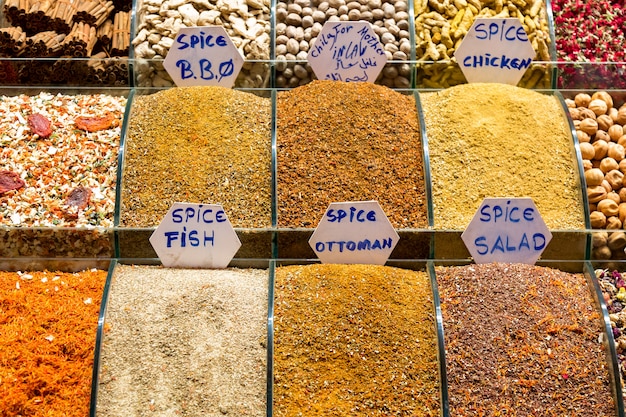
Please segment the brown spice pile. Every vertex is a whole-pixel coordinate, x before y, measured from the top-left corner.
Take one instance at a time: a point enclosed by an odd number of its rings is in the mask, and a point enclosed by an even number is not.
[[[427,273],[382,266],[362,265],[310,265],[281,267],[276,269],[274,327],[274,361],[273,412],[275,417],[313,416],[440,416],[436,334],[432,294]]]
[[[277,94],[277,183],[278,225],[284,227],[313,227],[319,222],[330,202],[377,200],[395,228],[427,228],[426,199],[419,125],[414,97],[371,83],[352,83],[328,81],[314,81],[309,84]]]
[[[549,229],[570,229],[579,230],[585,228],[581,188],[571,132],[566,124],[563,110],[556,97],[504,84],[476,83],[460,85],[434,93],[422,93],[420,97],[423,105],[430,160],[434,224],[437,229],[464,229],[470,222],[484,197],[532,197]]]
[[[219,87],[186,87],[169,89],[151,95],[137,96],[133,101],[126,140],[123,173],[121,217],[120,224],[127,227],[150,227],[157,226],[174,202],[222,204],[233,227],[258,228],[271,226],[271,100],[250,93]]]
[[[567,273],[551,268],[520,264],[483,264],[458,267],[437,267],[436,272],[440,295],[444,329],[450,414],[456,416],[579,416],[584,417],[616,415],[605,350],[598,339],[603,330],[602,322],[583,275]]]
[[[74,273],[44,271],[26,272],[0,272],[0,414],[4,417],[37,416],[54,416],[83,417],[89,414],[94,350],[102,292],[107,272],[100,270],[90,270]]]

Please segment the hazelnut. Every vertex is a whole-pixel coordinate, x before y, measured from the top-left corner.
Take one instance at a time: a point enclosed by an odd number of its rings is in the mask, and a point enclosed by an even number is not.
[[[592,234],[592,247],[595,248],[603,246],[606,246],[608,238],[608,233],[606,232],[596,232]]]
[[[580,93],[575,96],[574,101],[577,107],[587,107],[591,101],[591,96],[588,94],[584,93]]]
[[[607,219],[605,227],[607,230],[612,230],[621,229],[622,227],[622,223],[617,216],[609,216],[611,217],[607,217]]]
[[[618,192],[618,194],[620,197],[621,202],[626,202],[626,188],[621,188]]]
[[[576,106],[575,100],[568,98],[564,100],[567,107],[570,108],[575,108]]]
[[[582,163],[583,167],[583,171],[585,171],[585,172],[593,168],[593,165],[591,161],[589,160],[583,159]]]
[[[614,123],[610,116],[606,114],[601,114],[603,115],[598,116],[596,120],[598,124],[599,129],[604,131],[608,131],[609,129]]]
[[[626,220],[626,203],[620,203],[618,206],[618,217],[622,222],[623,224]]]
[[[626,151],[623,146],[614,142],[610,143],[614,146],[609,146],[607,153],[608,157],[609,157],[617,161],[622,161],[625,157]]]
[[[612,192],[607,193],[607,199],[608,199],[615,201],[618,205],[622,202],[618,193],[614,191],[610,191]]]
[[[594,100],[592,100],[588,107],[591,110],[596,114],[596,116],[604,115],[608,111],[608,107],[606,103],[602,100],[598,99]]]
[[[626,160],[621,160],[618,165],[618,169],[624,173],[626,173]]]
[[[619,165],[616,160],[610,157],[606,157],[604,158],[603,158],[600,164],[600,168],[605,174],[613,170],[618,170],[619,166]]]
[[[584,173],[587,186],[592,187],[600,185],[604,179],[604,173],[601,169],[597,168],[592,168]]]
[[[595,120],[596,119],[596,115],[591,109],[587,108],[580,108],[581,114],[580,116],[582,121],[582,119],[587,119],[587,118]]]
[[[608,152],[608,146],[607,142],[602,140],[600,140],[593,142],[592,145],[593,146],[595,151],[595,156],[593,157],[597,160],[600,160],[606,156]]]
[[[617,215],[619,211],[619,205],[614,201],[607,198],[605,198],[605,199],[598,202],[598,211],[601,211],[607,218],[613,216],[617,216]]]
[[[613,190],[618,190],[623,187],[622,186],[624,175],[622,172],[617,169],[614,169],[608,172],[607,172],[605,176],[605,180],[607,180],[611,186]]]
[[[625,132],[622,126],[618,124],[614,124],[608,129],[607,133],[608,133],[611,140],[615,142],[618,142],[619,138],[623,136]]]
[[[576,133],[579,143],[585,143],[590,142],[591,139],[589,134],[578,129],[577,128]]]
[[[581,112],[580,109],[576,108],[571,108],[571,107],[568,109],[572,120],[579,120],[581,116]]]
[[[588,118],[584,118],[586,119],[581,120],[578,128],[582,131],[590,135],[590,136],[595,134],[598,130],[598,124],[595,119]]]
[[[605,227],[606,223],[606,216],[602,213],[598,211],[593,211],[595,212],[590,213],[590,224],[593,229],[602,229]]]
[[[601,185],[607,193],[611,192],[613,190],[612,187],[608,181],[609,180],[604,179],[601,184]]]
[[[623,249],[626,245],[626,233],[622,232],[614,232],[609,235],[609,236],[607,240],[607,246],[612,250],[618,250]]]
[[[611,95],[605,91],[596,91],[591,97],[591,103],[595,100],[601,100],[607,105],[607,109],[613,107],[613,100]]]
[[[593,141],[600,140],[602,140],[608,143],[608,142],[612,142],[611,141],[610,137],[606,131],[602,130],[597,130],[595,135],[594,136]]]
[[[617,117],[616,118],[615,123],[622,125],[626,125],[626,106],[622,106],[618,111]]]
[[[617,141],[617,143],[625,147],[626,147],[626,134],[623,134]]]
[[[587,189],[588,201],[591,203],[597,203],[605,199],[608,192],[606,190],[602,185],[597,185],[599,186],[595,186],[589,187]]]
[[[618,109],[617,109],[614,107],[611,108],[610,107],[607,113],[611,118],[614,124],[615,123],[616,123],[618,116]]]
[[[594,158],[595,154],[595,150],[592,144],[591,144],[587,142],[584,142],[579,144],[580,152],[581,150],[581,155],[584,160],[590,160]]]

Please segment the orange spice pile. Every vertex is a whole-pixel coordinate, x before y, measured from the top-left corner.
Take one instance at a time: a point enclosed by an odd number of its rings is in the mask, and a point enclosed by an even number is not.
[[[90,270],[77,273],[45,272],[0,272],[0,408],[3,416],[88,416],[95,340],[99,311],[106,271]]]

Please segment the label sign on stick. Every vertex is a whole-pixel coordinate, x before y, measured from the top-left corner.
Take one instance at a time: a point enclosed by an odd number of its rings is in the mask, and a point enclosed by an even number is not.
[[[377,201],[364,201],[362,202],[343,202],[330,204],[318,226],[309,240],[309,244],[323,263],[350,264],[371,264],[384,265],[400,238],[379,205]]]
[[[221,205],[215,205],[184,203],[174,203],[149,239],[162,264],[167,267],[196,268],[225,268],[234,256],[241,245],[237,236]]]
[[[472,220],[462,235],[462,239],[476,263],[483,263],[498,262],[534,264],[550,241],[552,236],[531,198],[485,198]]]
[[[327,20],[308,53],[307,59],[317,78],[321,80],[330,80],[351,82],[360,81],[367,81],[374,82],[387,62],[387,58],[382,44],[369,23],[365,21],[343,22],[332,22]]]
[[[457,49],[454,55],[468,82],[495,82],[513,85],[517,85],[525,72],[530,66],[536,54],[525,31],[518,18],[477,18]]]
[[[244,59],[222,26],[205,26],[203,27],[184,27],[179,30],[163,62],[164,67],[177,86],[202,86],[217,85],[229,88],[233,85],[243,65]]]

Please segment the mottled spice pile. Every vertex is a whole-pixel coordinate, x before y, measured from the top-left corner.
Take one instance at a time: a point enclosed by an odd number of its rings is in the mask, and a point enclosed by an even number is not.
[[[314,81],[308,84],[277,95],[277,180],[278,224],[283,227],[315,227],[331,202],[377,200],[395,228],[424,228],[428,226],[420,131],[415,100],[412,95],[404,95],[391,89],[369,83],[352,83],[328,81]]]
[[[102,294],[107,272],[98,269],[73,273],[44,271],[30,272],[0,272],[0,414],[4,417],[41,416],[85,417],[89,413],[95,342]]]
[[[219,87],[185,87],[165,90],[154,94],[136,97],[133,101],[125,147],[120,224],[127,227],[150,227],[157,226],[174,202],[222,204],[234,227],[258,228],[271,226],[271,100],[250,93]]]
[[[476,83],[456,86],[434,93],[421,93],[429,150],[432,187],[433,221],[437,229],[461,230],[467,227],[484,197],[532,197],[545,222],[550,229],[585,229],[580,178],[576,163],[572,135],[566,123],[566,117],[557,97],[530,90],[502,84],[488,83]]]
[[[572,274],[549,268],[522,264],[482,264],[457,267],[440,267],[436,269],[444,327],[448,387],[451,415],[456,417],[471,416],[497,416],[588,417],[617,415],[611,389],[607,358],[603,345],[597,340],[605,330],[583,274]]]
[[[440,416],[436,331],[432,293],[427,273],[382,266],[325,264],[304,266],[277,267],[275,276],[273,416],[277,417],[354,416]]]

